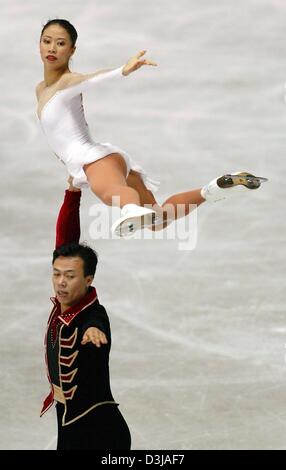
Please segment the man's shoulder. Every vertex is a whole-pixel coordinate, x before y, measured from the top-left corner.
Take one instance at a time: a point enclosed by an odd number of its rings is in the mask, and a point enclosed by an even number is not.
[[[81,316],[93,315],[97,315],[106,316],[107,319],[108,317],[108,315],[106,310],[104,306],[100,303],[98,299],[97,298],[94,302],[83,309],[80,313]]]
[[[100,303],[98,299],[97,299],[86,309],[90,309],[92,311],[99,312],[106,315],[107,317],[107,313],[105,307]]]
[[[74,319],[74,327],[82,328],[85,329],[90,326],[94,326],[109,334],[110,330],[110,323],[108,315],[106,311],[105,307],[97,300],[90,305],[82,310],[80,314]]]

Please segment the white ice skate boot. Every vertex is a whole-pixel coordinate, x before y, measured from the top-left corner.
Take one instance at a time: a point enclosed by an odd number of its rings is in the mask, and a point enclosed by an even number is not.
[[[236,172],[238,173],[227,174],[213,180],[208,184],[202,188],[201,193],[202,197],[207,201],[212,202],[216,202],[220,200],[225,199],[232,195],[244,193],[248,190],[258,189],[262,185],[260,184],[269,180],[262,177],[257,177],[247,172]]]
[[[121,237],[129,237],[133,235],[137,230],[143,229],[152,225],[155,221],[157,219],[155,211],[135,204],[126,204],[121,210],[121,216],[112,226],[111,231],[117,235]]]

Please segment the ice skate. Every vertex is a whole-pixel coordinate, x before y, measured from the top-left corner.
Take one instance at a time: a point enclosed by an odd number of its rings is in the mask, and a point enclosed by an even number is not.
[[[155,211],[150,209],[139,206],[135,204],[126,204],[121,210],[121,216],[112,226],[111,231],[118,236],[123,237],[130,237],[134,235],[136,231],[152,226],[157,219],[157,215]]]
[[[257,189],[262,185],[260,184],[269,180],[263,177],[258,177],[251,174],[247,172],[238,172],[236,173],[227,174],[213,180],[208,184],[202,188],[201,193],[202,197],[207,201],[212,202],[216,202],[227,198],[235,194],[239,194],[244,193],[248,190],[253,190]]]

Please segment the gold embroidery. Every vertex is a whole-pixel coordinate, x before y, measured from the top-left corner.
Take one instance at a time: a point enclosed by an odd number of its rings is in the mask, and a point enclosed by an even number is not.
[[[73,334],[68,338],[61,338],[61,347],[64,348],[68,348],[72,349],[74,347],[77,337],[78,332],[78,328],[76,328]]]
[[[60,355],[60,365],[68,367],[71,367],[77,356],[79,352],[77,349],[74,353],[69,356],[64,356]]]
[[[67,408],[65,405],[65,411],[62,420],[62,426],[66,426],[70,424],[71,424],[87,414],[89,412],[95,408],[102,405],[107,404],[119,405],[120,404],[114,401],[105,401],[96,404],[91,407],[83,413],[71,420],[67,422],[65,422],[65,418],[67,410]]]
[[[63,392],[64,394],[65,399],[68,400],[72,400],[74,396],[75,392],[78,387],[76,384],[75,386],[68,390]]]
[[[61,374],[61,382],[67,383],[71,383],[73,380],[78,370],[78,368],[74,369],[72,372],[65,374]]]
[[[65,404],[65,398],[62,388],[54,384],[52,384],[54,392],[54,399],[59,402],[63,404]]]

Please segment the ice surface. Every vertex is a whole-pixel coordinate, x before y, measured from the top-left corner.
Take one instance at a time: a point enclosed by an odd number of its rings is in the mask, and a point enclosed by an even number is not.
[[[110,142],[126,150],[155,177],[161,180],[160,201],[174,192],[199,187],[222,173],[246,169],[270,180],[262,189],[242,199],[201,207],[198,212],[198,242],[195,251],[180,251],[175,240],[89,240],[89,208],[97,200],[88,190],[84,193],[82,203],[82,239],[90,242],[98,251],[100,259],[95,285],[110,316],[113,334],[111,361],[112,390],[131,429],[134,449],[285,449],[286,412],[285,407],[285,187],[286,109],[284,101],[285,63],[285,23],[286,5],[283,0],[207,0],[107,1],[69,1],[1,0],[1,104],[0,146],[2,186],[0,211],[1,219],[1,401],[0,449],[55,449],[56,422],[54,410],[39,418],[40,402],[47,392],[42,341],[52,293],[50,278],[56,216],[66,185],[65,169],[52,154],[41,132],[36,116],[35,85],[44,78],[38,50],[38,41],[42,23],[57,16],[69,19],[77,28],[79,35],[73,71],[92,72],[102,68],[120,66],[140,50],[147,49],[147,57],[159,63],[157,68],[144,68],[130,76],[124,83],[102,84],[84,95],[86,114],[92,134],[101,142]]]

